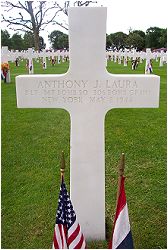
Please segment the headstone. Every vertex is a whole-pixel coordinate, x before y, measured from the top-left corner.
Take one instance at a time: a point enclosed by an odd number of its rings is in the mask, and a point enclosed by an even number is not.
[[[63,49],[60,54],[61,58],[61,62],[64,63],[65,59],[65,51]]]
[[[117,60],[117,51],[115,51],[114,54],[114,61],[116,64]]]
[[[125,48],[124,55],[124,66],[127,66],[127,50]]]
[[[135,60],[137,59],[137,55],[136,50],[134,47],[132,50],[132,59]]]
[[[1,63],[8,63],[8,57],[9,51],[8,50],[8,46],[3,46],[1,52]]]
[[[133,48],[131,53],[132,63],[131,61],[132,65],[132,70],[136,70],[136,69],[138,66],[137,54],[136,49]]]
[[[106,69],[105,51],[106,37],[106,8],[102,7],[94,7],[80,8],[69,8],[69,26],[70,66],[67,73],[59,75],[44,75],[20,76],[16,77],[17,103],[18,108],[63,108],[70,113],[71,121],[70,156],[70,195],[80,223],[86,239],[105,239],[105,149],[104,130],[105,116],[108,111],[113,108],[131,108],[158,107],[159,103],[159,84],[160,80],[159,76],[151,75],[136,75],[132,74],[128,75],[112,74],[108,73]],[[82,61],[81,58],[81,47],[82,49]]]
[[[118,54],[118,64],[121,64],[121,53],[123,52],[119,51]]]
[[[111,61],[115,60],[114,59],[113,55],[114,55],[113,51],[111,51]]]
[[[140,60],[140,63],[143,63],[143,58],[144,60],[143,55],[143,51],[141,51],[139,56]]]
[[[8,60],[9,51],[8,50],[8,46],[3,46],[2,49],[1,58],[1,62],[2,64],[6,64],[9,65]],[[10,72],[10,68],[5,67],[3,74],[5,78],[4,77],[4,81],[7,83],[10,83],[11,81]]]
[[[47,64],[46,57],[46,53],[44,49],[40,54],[41,57],[42,55],[42,65],[43,69],[47,69]]]
[[[151,58],[152,60],[153,56],[151,52],[151,50],[152,49],[148,48],[146,50],[146,57],[145,55],[146,59],[145,72],[145,74],[151,74],[153,72]]]
[[[159,51],[155,52],[155,59],[157,63],[158,61],[158,52]]]
[[[162,67],[163,65],[164,51],[162,50],[161,49],[160,58],[159,66]]]
[[[28,70],[29,74],[33,74],[34,73],[33,58],[33,49],[32,48],[28,48],[28,53],[27,51],[28,55]]]
[[[61,63],[60,50],[57,50],[57,63],[60,64]]]
[[[51,63],[53,67],[55,64],[55,54],[54,50],[52,50],[51,57]]]

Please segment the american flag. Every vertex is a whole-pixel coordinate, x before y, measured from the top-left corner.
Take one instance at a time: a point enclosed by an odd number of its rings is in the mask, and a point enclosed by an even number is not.
[[[62,178],[58,203],[58,207],[56,216],[56,220],[54,232],[53,243],[53,249],[82,249],[86,248],[86,244],[83,233],[81,232],[81,228],[78,222],[77,221],[76,215],[75,213],[65,185],[63,177]]]

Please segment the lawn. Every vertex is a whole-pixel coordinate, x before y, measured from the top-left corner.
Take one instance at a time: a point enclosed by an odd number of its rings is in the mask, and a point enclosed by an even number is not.
[[[1,248],[41,248],[51,248],[59,190],[60,182],[60,154],[63,149],[66,157],[66,169],[65,180],[69,191],[70,125],[70,118],[69,113],[61,109],[16,109],[15,76],[22,74],[27,74],[24,60],[17,69],[14,64],[10,63],[12,83],[7,85],[2,82],[1,89],[2,115],[2,160],[1,175],[2,203],[1,207],[2,215],[2,230]],[[126,159],[126,168],[125,166],[127,200],[131,225],[135,248],[150,249],[167,248],[166,235],[166,186],[166,81],[166,66],[160,67],[158,62],[153,62],[154,73],[161,76],[160,108],[154,109],[113,109],[106,114],[105,124],[106,190],[106,228],[107,240],[110,238],[115,210],[115,206],[117,183],[117,165],[121,153],[125,151]],[[144,74],[144,63],[139,65],[137,71],[132,71],[130,63],[127,67],[109,61],[107,68],[109,72],[117,74],[130,74],[135,73]],[[42,69],[41,65],[35,61],[35,73],[65,73],[69,67],[67,62],[52,67],[49,63],[46,71]],[[108,247],[107,241],[96,241],[87,243],[88,248],[99,249]]]

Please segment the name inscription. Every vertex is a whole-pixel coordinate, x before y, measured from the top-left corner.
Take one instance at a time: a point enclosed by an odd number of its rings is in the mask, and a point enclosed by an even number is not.
[[[63,103],[69,104],[67,103],[91,104],[98,103],[102,104],[129,103],[133,102],[134,98],[141,96],[150,96],[150,90],[139,86],[137,81],[128,79],[106,80],[70,80],[39,80],[35,85],[35,89],[25,89],[25,96],[41,98],[40,99],[42,103],[56,103],[60,104]]]

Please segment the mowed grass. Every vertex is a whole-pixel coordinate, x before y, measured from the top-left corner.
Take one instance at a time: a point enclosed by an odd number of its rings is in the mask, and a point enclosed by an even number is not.
[[[16,104],[15,77],[20,74],[26,74],[25,61],[21,61],[20,67],[16,68],[14,63],[10,63],[12,84],[2,84],[2,165],[1,172],[2,179],[1,183],[2,193],[2,237],[1,248],[43,248],[51,248],[60,183],[60,154],[63,149],[66,157],[66,169],[65,180],[69,191],[70,124],[70,116],[65,110],[59,109],[17,109]],[[167,234],[166,229],[166,72],[166,66],[160,67],[158,62],[153,62],[154,73],[161,76],[160,99],[160,106],[156,109],[114,109],[108,112],[105,120],[106,172],[106,227],[107,241],[96,241],[87,243],[88,248],[99,249],[108,247],[108,241],[111,235],[115,210],[117,183],[117,165],[122,151],[126,156],[126,164],[125,168],[127,200],[131,225],[135,248],[149,249],[167,248],[166,238]],[[115,74],[122,73],[130,74],[135,73],[144,74],[144,63],[139,65],[137,71],[132,71],[130,63],[127,67],[108,61],[107,71]],[[39,63],[34,62],[35,73],[65,73],[69,67],[67,62],[53,67],[48,63],[48,69],[44,71]]]

